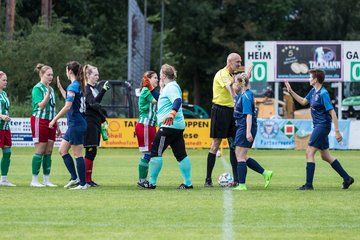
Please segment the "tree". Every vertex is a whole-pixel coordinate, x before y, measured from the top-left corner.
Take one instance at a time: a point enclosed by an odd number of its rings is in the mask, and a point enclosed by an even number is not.
[[[6,39],[8,40],[12,40],[14,31],[15,19],[16,0],[6,0],[6,16],[5,29]]]
[[[43,19],[45,26],[48,27],[50,26],[50,21],[52,9],[52,0],[41,0],[41,15]]]
[[[29,35],[25,36],[16,35],[11,42],[5,41],[0,42],[0,52],[1,58],[0,65],[0,69],[7,73],[9,81],[7,92],[9,96],[15,105],[21,103],[28,102],[31,95],[30,89],[39,81],[39,76],[35,74],[34,69],[37,63],[42,63],[51,66],[54,72],[54,76],[59,76],[65,86],[68,82],[65,73],[65,64],[71,60],[75,60],[81,63],[87,62],[92,54],[92,44],[88,39],[64,33],[65,30],[70,28],[70,25],[62,23],[59,19],[53,19],[52,27],[48,29],[45,25],[40,23],[33,26]],[[52,85],[55,86],[55,77],[54,78]]]

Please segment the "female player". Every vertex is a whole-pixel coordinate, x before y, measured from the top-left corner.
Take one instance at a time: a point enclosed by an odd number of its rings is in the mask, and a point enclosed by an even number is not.
[[[177,160],[183,179],[183,183],[181,183],[178,189],[193,189],[191,175],[191,165],[190,158],[187,156],[183,134],[185,127],[185,122],[181,106],[182,102],[182,92],[176,80],[176,71],[174,67],[167,64],[165,64],[161,67],[160,76],[160,86],[163,82],[164,85],[158,98],[158,102],[157,121],[160,128],[156,134],[151,150],[150,171],[150,177],[149,182],[146,181],[141,184],[141,187],[151,189],[155,189],[158,176],[162,167],[162,154],[170,144],[174,155]],[[149,79],[144,78],[144,84],[150,91],[154,91]]]
[[[285,82],[288,91],[295,100],[304,106],[310,104],[312,118],[313,120],[313,130],[306,151],[306,158],[307,162],[306,169],[306,183],[297,189],[300,190],[313,190],[313,180],[315,168],[315,153],[319,151],[322,159],[330,164],[333,168],[343,179],[343,189],[348,189],[350,185],[354,183],[354,179],[345,171],[338,160],[329,153],[329,143],[328,136],[331,130],[331,122],[334,122],[335,136],[338,142],[342,141],[342,136],[339,130],[337,117],[332,105],[331,102],[328,91],[323,86],[325,79],[325,71],[318,69],[313,69],[309,71],[309,84],[313,87],[306,96],[304,99],[293,91],[289,83]]]
[[[7,84],[7,75],[2,71],[0,71],[0,128],[0,148],[2,148],[3,155],[0,163],[1,167],[1,177],[0,186],[12,187],[17,186],[9,182],[7,176],[9,169],[10,164],[11,148],[12,144],[10,128],[9,124],[11,120],[9,116],[10,102],[4,89],[6,88]]]
[[[156,122],[157,100],[153,97],[151,92],[147,87],[143,86],[144,79],[148,78],[152,88],[156,88],[158,85],[158,77],[155,71],[150,71],[144,72],[143,81],[141,81],[140,90],[141,91],[139,99],[139,116],[138,121],[135,127],[135,130],[138,142],[139,149],[143,156],[140,159],[138,167],[139,173],[139,180],[137,184],[141,187],[141,184],[145,181],[147,181],[148,169],[150,158],[150,153],[153,141],[155,137],[156,131]]]
[[[54,90],[50,85],[53,78],[53,71],[51,67],[40,63],[36,65],[35,71],[39,73],[40,81],[32,88],[32,106],[33,112],[30,121],[33,140],[34,141],[35,153],[32,159],[32,180],[29,186],[36,187],[58,187],[49,181],[49,177],[51,169],[51,164],[52,162],[51,157],[55,139],[56,139],[56,131],[60,136],[61,131],[55,122],[54,128],[49,128],[48,126],[50,122],[54,117],[56,112],[55,108],[56,104]],[[39,183],[38,176],[40,169],[42,163],[44,178],[43,184]]]
[[[265,189],[269,186],[273,173],[272,171],[268,171],[263,168],[256,160],[252,158],[247,155],[249,149],[251,148],[256,135],[257,129],[257,124],[253,93],[249,88],[249,78],[247,74],[243,73],[235,77],[235,82],[241,89],[241,95],[239,95],[236,101],[234,112],[234,116],[235,122],[237,129],[235,139],[235,144],[236,148],[235,151],[238,164],[237,167],[239,181],[239,185],[233,189],[236,190],[247,190],[246,183],[247,167],[264,176],[265,182]]]
[[[60,145],[59,152],[62,157],[67,168],[71,176],[70,182],[63,187],[68,188],[78,185],[77,187],[70,189],[83,190],[87,188],[85,177],[85,164],[82,152],[87,125],[85,117],[85,112],[86,108],[83,94],[85,91],[85,79],[82,72],[82,67],[78,62],[72,61],[67,64],[66,69],[66,74],[71,83],[67,88],[66,92],[60,89],[61,92],[66,101],[64,106],[49,124],[49,128],[53,128],[57,120],[61,117],[67,114],[67,122],[68,128]],[[70,147],[71,148],[77,163],[77,174],[76,172],[73,160],[69,152]],[[78,173],[79,179],[77,176]]]
[[[99,73],[97,68],[88,64],[83,67],[83,72],[85,79],[87,83],[85,92],[86,106],[86,111],[87,129],[85,137],[85,159],[86,177],[86,181],[87,185],[91,187],[95,187],[100,186],[92,180],[92,176],[93,164],[95,158],[97,154],[97,148],[100,142],[101,124],[106,121],[106,119],[102,111],[100,104],[104,95],[106,91],[110,89],[110,85],[108,81],[104,84],[101,91],[99,92],[96,87],[97,82],[99,78]]]

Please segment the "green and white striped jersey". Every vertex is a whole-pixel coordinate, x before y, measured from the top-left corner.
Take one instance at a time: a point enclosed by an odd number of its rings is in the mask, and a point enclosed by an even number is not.
[[[40,82],[33,87],[32,92],[32,105],[33,113],[32,115],[38,118],[42,119],[51,120],[55,117],[56,113],[56,107],[55,96],[54,91],[52,87],[50,87],[50,91],[51,91],[48,103],[47,103],[45,108],[42,110],[40,109],[38,104],[44,99],[47,92],[48,91],[46,86]]]
[[[151,93],[148,89],[147,87],[143,87],[139,98],[139,115],[138,122],[150,126],[156,126],[156,118],[157,104],[153,104],[152,101],[154,99]]]
[[[0,94],[0,102],[1,114],[4,115],[8,115],[9,117],[10,102],[5,91],[1,91]],[[10,127],[9,122],[4,122],[6,121],[2,120],[0,122],[0,130],[10,130]]]

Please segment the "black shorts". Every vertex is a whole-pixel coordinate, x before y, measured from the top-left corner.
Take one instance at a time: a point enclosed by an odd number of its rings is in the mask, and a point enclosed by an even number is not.
[[[85,136],[84,148],[85,147],[90,147],[99,146],[100,142],[100,123],[96,123],[92,121],[88,121],[87,124],[87,130]]]
[[[234,110],[234,109],[235,108],[222,106],[215,104],[212,105],[211,114],[211,122],[210,137],[213,138],[223,138],[234,137],[236,132],[235,123],[233,116]]]
[[[172,149],[173,153],[177,160],[178,161],[180,161],[184,159],[187,155],[185,148],[185,144],[184,140],[183,135],[184,130],[168,128],[166,127],[161,127],[156,134],[155,138],[152,145],[151,152],[151,157],[160,157],[168,146],[170,145]]]

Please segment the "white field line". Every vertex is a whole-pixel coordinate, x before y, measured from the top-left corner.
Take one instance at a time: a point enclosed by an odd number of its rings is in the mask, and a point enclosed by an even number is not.
[[[233,223],[233,210],[232,203],[233,201],[232,192],[231,188],[226,188],[224,189],[223,200],[223,225],[222,223],[223,239],[226,240],[230,240],[234,239],[233,228],[232,221]],[[221,156],[222,163],[226,172],[231,172],[231,165],[227,162],[223,156]]]

